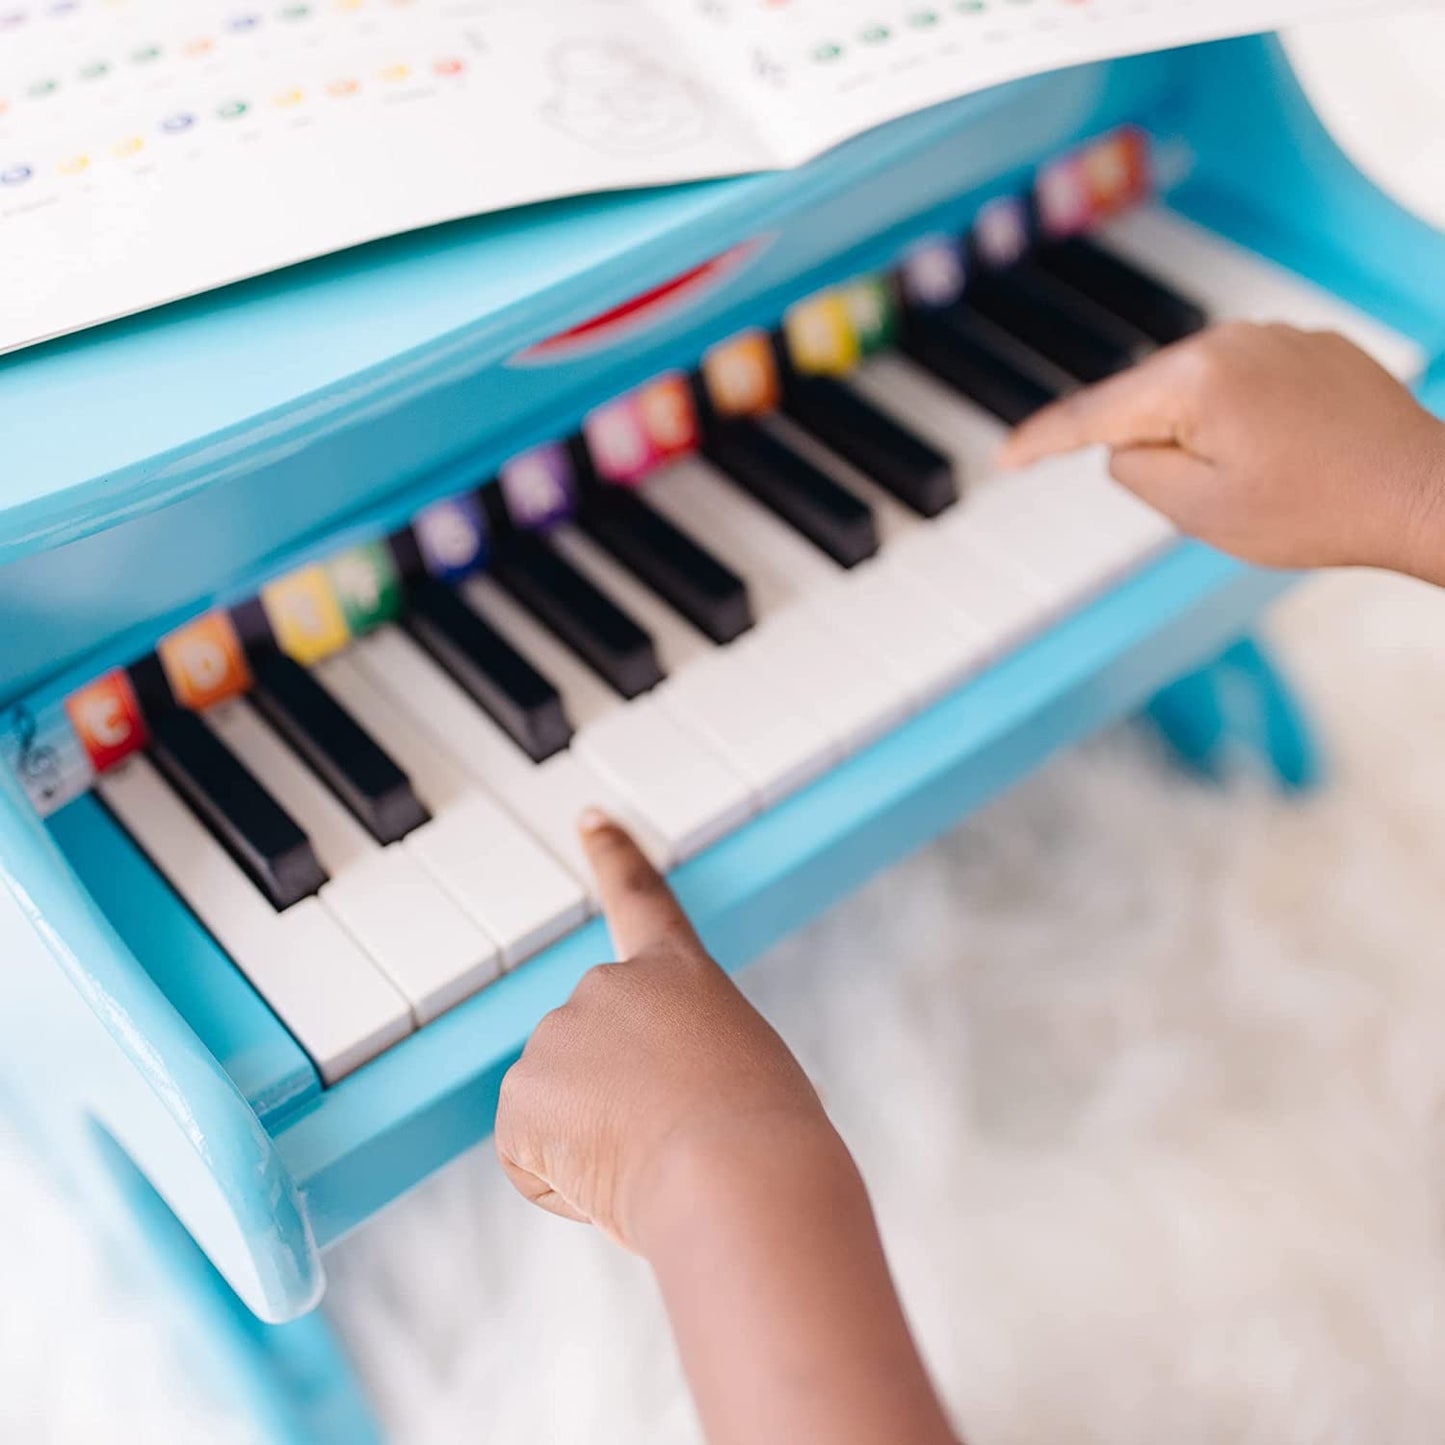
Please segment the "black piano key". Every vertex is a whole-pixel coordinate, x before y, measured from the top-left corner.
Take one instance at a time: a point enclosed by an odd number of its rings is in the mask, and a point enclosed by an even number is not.
[[[1026,372],[999,350],[985,329],[956,306],[939,311],[916,311],[906,318],[901,341],[902,350],[911,358],[1009,426],[1016,426],[1057,398],[1060,392],[1037,376]]]
[[[880,546],[875,520],[868,506],[847,489],[751,420],[717,421],[706,430],[703,454],[740,486],[761,501],[841,565],[849,568],[875,554]]]
[[[1136,363],[1147,350],[1147,343],[1109,318],[1079,306],[1068,288],[1055,283],[1046,275],[1032,277],[1025,272],[1009,271],[978,274],[971,282],[962,304],[1074,379],[1085,384],[1098,382]]]
[[[627,487],[599,486],[590,493],[578,519],[583,530],[712,641],[724,645],[747,631],[755,621],[744,581]]]
[[[664,679],[652,638],[612,601],[551,548],[544,539],[525,533],[516,533],[495,557],[490,574],[620,694],[629,700],[649,690]]]
[[[152,720],[150,755],[160,771],[277,909],[281,911],[318,892],[327,877],[304,832],[196,713],[172,708]]]
[[[266,649],[252,655],[253,703],[382,845],[394,843],[427,821],[429,816],[402,770],[303,665],[275,649]]]
[[[1039,249],[1031,259],[1034,265],[1140,330],[1158,345],[1167,345],[1200,331],[1209,323],[1206,309],[1151,275],[1091,241],[1080,237],[1056,242]]]
[[[485,621],[445,584],[425,579],[416,584],[403,623],[420,644],[426,648],[534,761],[540,762],[567,746],[573,733],[557,689]]]
[[[799,425],[922,516],[934,517],[958,500],[959,490],[952,464],[947,457],[843,383],[828,377],[790,375],[785,388],[783,411]]]

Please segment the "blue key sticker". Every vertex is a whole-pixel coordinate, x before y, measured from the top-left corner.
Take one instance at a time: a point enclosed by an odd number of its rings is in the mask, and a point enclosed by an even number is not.
[[[574,516],[577,504],[577,482],[567,448],[561,443],[550,443],[518,456],[500,469],[500,485],[507,512],[514,525],[523,530],[544,531]]]
[[[967,268],[962,245],[949,236],[936,235],[919,242],[906,253],[901,266],[901,278],[904,294],[909,303],[922,309],[938,309],[954,304],[962,295],[967,281]]]
[[[489,554],[487,526],[480,501],[475,495],[468,494],[434,504],[423,511],[413,520],[413,530],[427,571],[444,581],[457,581],[484,566]]]
[[[37,708],[25,702],[0,711],[0,764],[7,764],[41,817],[48,816],[88,789],[95,771],[85,747],[60,702]]]

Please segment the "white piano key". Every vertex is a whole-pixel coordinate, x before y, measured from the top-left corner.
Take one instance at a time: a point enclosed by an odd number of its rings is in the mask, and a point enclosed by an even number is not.
[[[462,583],[462,595],[557,687],[577,728],[570,750],[633,804],[664,839],[679,862],[706,847],[756,811],[760,801],[753,783],[732,767],[709,740],[669,714],[657,699],[644,695],[627,701],[609,690],[582,661],[483,575]]]
[[[704,637],[586,536],[564,526],[550,536],[559,551],[652,635],[668,679],[653,693],[660,706],[712,744],[768,805],[803,786],[837,760],[837,750],[792,679],[776,677],[775,669],[754,655],[749,634],[721,648]]]
[[[586,663],[531,613],[486,576],[476,575],[461,583],[459,590],[464,600],[559,690],[569,717],[578,731],[624,705],[624,699],[610,688]]]
[[[278,914],[221,846],[143,756],[137,755],[97,779],[101,796],[159,870],[267,1002],[316,1065],[326,1083],[332,1084],[406,1036],[414,1026],[408,1003],[318,900],[309,898]]]
[[[419,1024],[428,1022],[496,978],[502,966],[499,946],[428,876],[415,857],[397,844],[382,848],[245,700],[232,700],[208,711],[208,722],[246,766],[285,805],[306,832],[330,878],[320,892],[321,901],[405,996]]]
[[[1331,293],[1273,263],[1159,206],[1137,208],[1104,226],[1097,237],[1102,243],[1204,305],[1214,319],[1288,323],[1305,329],[1336,330],[1366,350],[1402,380],[1418,376],[1427,360],[1419,346]]]
[[[642,697],[594,722],[577,734],[571,748],[592,770],[609,782],[660,830],[678,859],[683,861],[742,825],[757,809],[759,801],[749,783],[725,764],[722,758],[652,700]]]
[[[366,673],[349,653],[331,657],[316,667],[318,678],[407,773],[419,798],[433,817],[407,836],[401,844],[499,945],[505,967],[512,967],[566,934],[586,919],[591,907],[582,885],[507,811],[473,783]]]
[[[646,816],[569,752],[559,753],[538,766],[485,715],[451,677],[405,633],[388,624],[357,642],[348,654],[373,683],[387,694],[476,784],[495,797],[561,861],[595,902],[595,887],[576,828],[577,817],[589,805],[601,806],[626,825],[656,865],[665,869],[676,860],[666,840]]]
[[[844,631],[827,600],[848,584],[849,571],[839,567],[765,508],[701,463],[688,462],[669,469],[648,484],[649,499],[680,523],[689,517],[710,550],[747,580],[759,620],[751,644],[754,654],[805,697],[837,746],[846,752],[857,750],[903,719],[915,704],[908,676],[893,665],[886,651],[874,651],[862,636]]]

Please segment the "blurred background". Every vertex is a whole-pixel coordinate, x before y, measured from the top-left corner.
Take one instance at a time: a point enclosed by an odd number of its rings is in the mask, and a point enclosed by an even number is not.
[[[1397,579],[1356,573],[1312,579],[1274,613],[1269,634],[1318,721],[1330,756],[1330,786],[1302,803],[1244,779],[1212,792],[1173,774],[1144,735],[1125,728],[1073,753],[747,971],[742,981],[813,1072],[869,1180],[902,1290],[930,1363],[961,1425],[976,1442],[1380,1442],[1427,1445],[1445,1438],[1445,751],[1445,595]],[[689,1442],[697,1435],[646,1270],[589,1233],[528,1210],[482,1149],[461,1160],[332,1255],[329,1309],[397,1442]],[[0,1227],[8,1244],[0,1302],[0,1440],[20,1442],[245,1441],[245,1426],[216,1415],[126,1262],[107,1261],[7,1135],[0,1134]],[[1291,44],[1320,109],[1358,163],[1401,199],[1445,227],[1445,16],[1437,10],[1392,21],[1317,25]]]

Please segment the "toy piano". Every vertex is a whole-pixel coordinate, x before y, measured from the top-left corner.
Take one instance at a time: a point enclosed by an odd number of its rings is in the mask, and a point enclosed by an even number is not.
[[[1069,387],[1098,379],[1211,321],[1245,316],[1341,329],[1423,387],[1445,336],[1445,241],[1383,197],[1333,148],[1273,40],[1249,39],[1077,68],[988,91],[871,133],[792,173],[537,207],[377,244],[0,361],[0,923],[6,1096],[76,1187],[141,1219],[208,1322],[217,1362],[277,1438],[363,1440],[371,1427],[316,1319],[326,1248],[490,1130],[500,1080],[535,1025],[609,949],[571,828],[582,806],[599,801],[633,824],[726,966],[733,969],[1078,737],[1146,708],[1185,759],[1206,770],[1243,743],[1297,784],[1313,761],[1289,698],[1246,633],[1285,582],[1177,538],[1088,455],[996,477],[990,459],[1006,428]]]

